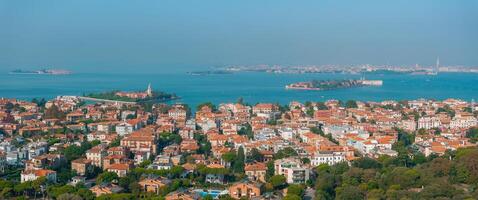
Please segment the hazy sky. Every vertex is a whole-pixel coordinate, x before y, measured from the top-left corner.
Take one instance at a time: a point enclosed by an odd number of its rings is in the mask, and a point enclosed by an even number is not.
[[[339,0],[323,1],[241,0],[237,1],[223,0],[158,1],[148,0],[55,0],[0,0],[0,70],[31,69],[47,66],[71,69],[77,71],[125,72],[177,70],[186,70],[237,64],[374,64],[413,64],[432,65],[438,55],[442,64],[478,66],[478,0],[447,0],[373,1],[357,0],[345,1]]]

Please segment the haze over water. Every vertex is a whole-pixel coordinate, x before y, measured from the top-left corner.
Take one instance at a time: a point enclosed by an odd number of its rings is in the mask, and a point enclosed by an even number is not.
[[[352,65],[357,64],[388,65],[434,65],[436,58],[440,57],[441,65],[478,66],[478,36],[478,2],[449,0],[397,1],[368,0],[360,1],[315,1],[253,0],[231,1],[216,0],[198,1],[161,0],[157,1],[98,0],[68,1],[61,0],[43,1],[12,1],[0,0],[0,96],[25,99],[40,97],[50,98],[60,95],[80,95],[84,93],[114,90],[143,90],[149,82],[156,89],[177,94],[182,97],[181,101],[192,104],[207,101],[218,103],[235,101],[240,97],[251,103],[264,101],[286,103],[293,100],[306,101],[319,101],[329,99],[379,100],[429,98],[442,99],[452,97],[466,100],[477,99],[478,81],[476,74],[441,74],[437,76],[375,75],[365,77],[385,80],[383,87],[369,87],[327,91],[286,91],[283,85],[314,79],[361,78],[357,75],[325,74],[271,74],[243,73],[230,75],[190,76],[183,72],[209,69],[214,66],[267,64],[294,65]],[[75,75],[63,76],[9,75],[9,71],[17,69],[36,70],[47,67],[72,70]]]
[[[0,0],[0,72],[18,69],[36,69],[47,66],[54,68],[65,68],[76,72],[91,73],[161,73],[181,70],[192,71],[212,66],[270,64],[293,65],[351,64],[434,65],[436,58],[440,56],[442,65],[478,66],[478,11],[478,1],[437,0],[403,1],[365,0],[361,1],[329,1],[306,0],[298,2],[287,0],[247,0],[235,1],[213,0],[198,1],[184,0],[133,1],[125,0],[93,0],[71,1],[60,0],[40,1],[33,0],[17,1]]]

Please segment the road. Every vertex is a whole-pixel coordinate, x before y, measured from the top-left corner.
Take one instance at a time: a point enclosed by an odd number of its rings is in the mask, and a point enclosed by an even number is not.
[[[304,199],[305,200],[314,200],[315,198],[315,190],[312,188],[308,187],[305,192]]]
[[[87,101],[104,102],[108,103],[123,104],[127,104],[134,105],[137,103],[135,102],[118,101],[114,100],[100,99],[87,97],[79,96],[78,97],[79,99]]]

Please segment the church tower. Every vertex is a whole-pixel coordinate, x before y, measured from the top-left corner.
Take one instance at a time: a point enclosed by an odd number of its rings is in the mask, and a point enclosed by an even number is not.
[[[475,100],[473,99],[472,98],[471,103],[472,112],[475,112]]]
[[[152,92],[151,84],[149,82],[148,87],[146,91],[147,95],[150,97],[153,95]]]

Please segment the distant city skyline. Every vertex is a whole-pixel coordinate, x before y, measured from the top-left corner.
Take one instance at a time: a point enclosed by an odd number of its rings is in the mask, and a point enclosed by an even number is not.
[[[86,1],[70,2],[58,0],[45,2],[31,1],[0,1],[0,71],[19,69],[40,69],[46,67],[67,69],[77,72],[122,72],[129,73],[202,70],[217,66],[270,64],[289,65],[323,65],[327,64],[348,65],[361,64],[384,65],[410,65],[435,66],[439,56],[441,66],[453,65],[478,66],[478,22],[478,1],[403,1],[395,2],[371,1],[282,1],[240,1],[236,2],[214,1],[162,1],[146,2],[116,1]]]

